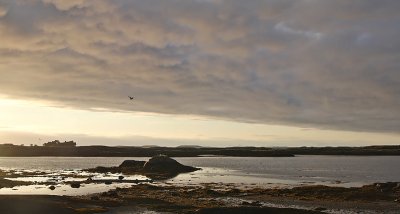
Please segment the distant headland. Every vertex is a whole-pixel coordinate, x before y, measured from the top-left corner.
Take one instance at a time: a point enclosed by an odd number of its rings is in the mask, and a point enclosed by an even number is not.
[[[185,146],[171,147],[149,146],[134,146],[114,147],[97,145],[93,146],[77,146],[77,143],[73,141],[63,141],[55,140],[50,142],[45,143],[41,146],[31,144],[30,146],[7,144],[0,144],[0,156],[3,157],[56,156],[75,157],[149,157],[160,154],[165,154],[171,157],[190,157],[213,156],[255,157],[293,157],[297,155],[356,155],[365,156],[372,155],[381,156],[400,155],[400,145],[367,146],[361,147],[227,147],[223,148],[217,147]]]

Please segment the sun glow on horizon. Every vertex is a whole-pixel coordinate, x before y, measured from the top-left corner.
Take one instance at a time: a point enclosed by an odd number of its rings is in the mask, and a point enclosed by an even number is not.
[[[3,123],[0,127],[0,139],[6,136],[10,142],[10,136],[25,133],[48,136],[85,136],[97,139],[106,139],[103,144],[114,144],[113,139],[123,139],[133,145],[149,144],[142,139],[157,139],[157,142],[167,141],[167,144],[175,145],[187,141],[200,144],[220,146],[231,145],[245,145],[251,143],[258,146],[292,146],[315,145],[341,145],[345,144],[354,145],[395,144],[399,142],[400,137],[395,134],[358,132],[316,129],[291,126],[245,123],[221,120],[184,115],[173,115],[139,112],[116,112],[103,109],[89,110],[76,109],[58,106],[47,102],[18,100],[2,97],[0,101],[0,119]],[[247,142],[242,144],[239,142]]]

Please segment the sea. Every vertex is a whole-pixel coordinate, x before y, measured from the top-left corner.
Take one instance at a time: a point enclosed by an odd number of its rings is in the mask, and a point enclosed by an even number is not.
[[[181,174],[174,178],[157,182],[161,184],[186,185],[199,185],[208,183],[233,185],[250,188],[257,186],[277,188],[319,184],[331,186],[356,187],[379,182],[400,182],[400,156],[309,156],[281,157],[226,157],[216,156],[194,157],[185,157],[175,158],[179,163],[202,168],[199,171]],[[0,169],[4,171],[12,171],[17,174],[25,171],[34,172],[43,171],[42,175],[29,177],[9,178],[10,180],[33,181],[60,181],[57,176],[64,175],[70,175],[67,179],[86,180],[85,176],[95,177],[99,179],[116,179],[122,174],[88,174],[81,170],[98,166],[117,166],[125,160],[149,160],[145,157],[0,157]],[[60,182],[55,190],[51,190],[45,185],[39,184],[10,188],[0,188],[0,194],[38,194],[61,195],[79,195],[105,191],[118,187],[122,188],[132,186],[132,183],[118,183],[110,185],[102,184],[86,184],[77,189],[64,184]],[[133,175],[124,175],[126,180],[133,179],[145,179],[145,176]]]

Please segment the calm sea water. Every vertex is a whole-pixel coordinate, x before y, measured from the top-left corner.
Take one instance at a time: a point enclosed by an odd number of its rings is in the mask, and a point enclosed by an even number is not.
[[[209,182],[241,183],[246,184],[254,183],[261,184],[288,184],[311,183],[320,183],[347,186],[357,186],[377,182],[400,181],[400,156],[297,156],[295,157],[208,157],[184,158],[177,158],[175,159],[184,164],[203,168],[203,170],[188,174],[182,174],[170,181],[173,182],[192,182],[196,183]],[[117,166],[125,159],[146,160],[149,158],[137,157],[29,157],[0,157],[0,169],[7,169],[53,170],[78,169],[90,168],[98,166]]]

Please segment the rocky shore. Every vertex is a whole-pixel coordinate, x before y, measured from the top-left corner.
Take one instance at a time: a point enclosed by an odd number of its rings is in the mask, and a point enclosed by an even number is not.
[[[70,213],[121,213],[120,210],[146,209],[162,213],[312,213],[349,213],[353,212],[388,213],[397,213],[400,208],[400,182],[379,183],[351,188],[320,186],[305,186],[281,189],[261,188],[245,188],[231,184],[210,183],[193,186],[179,186],[161,182],[150,184],[136,184],[129,188],[119,188],[106,192],[75,197],[59,196],[0,196],[0,213],[16,214],[21,209],[31,209],[30,213]],[[14,206],[1,206],[6,204],[11,204]],[[47,207],[52,207],[51,212]],[[41,211],[32,212],[36,209]]]
[[[0,171],[0,189],[3,188],[11,188],[17,186],[29,185],[33,183],[32,182],[16,181],[5,179],[5,177],[9,177],[9,175],[7,175],[7,173],[1,170]]]
[[[400,208],[400,183],[393,182],[391,183],[380,183],[358,187],[349,188],[320,186],[306,186],[284,189],[255,188],[249,189],[241,189],[239,186],[219,184],[206,184],[192,187],[184,186],[165,185],[161,186],[150,184],[141,184],[125,189],[117,189],[106,193],[96,194],[79,197],[80,201],[96,201],[100,204],[105,204],[109,203],[113,205],[126,206],[133,204],[139,206],[145,206],[153,210],[162,211],[166,211],[174,213],[225,213],[220,208],[226,208],[226,213],[235,213],[230,209],[248,209],[253,211],[248,213],[261,213],[261,210],[269,208],[273,205],[277,208],[288,207],[294,207],[303,208],[303,210],[298,209],[275,212],[271,211],[271,213],[312,213],[330,210],[342,211],[372,211],[390,213],[396,213]]]
[[[242,189],[238,186],[219,184],[206,184],[195,186],[184,186],[152,184],[141,184],[135,185],[130,188],[119,188],[107,192],[82,196],[69,197],[63,196],[0,196],[0,205],[8,203],[13,204],[23,203],[42,211],[28,213],[53,213],[56,209],[58,213],[125,213],[120,210],[149,210],[162,213],[258,213],[286,213],[290,214],[339,213],[397,213],[400,208],[399,198],[400,194],[399,189],[400,183],[379,183],[356,188],[345,188],[321,186],[306,186],[287,189],[272,189],[264,188]],[[19,213],[8,206],[0,206],[0,212],[12,214]],[[52,212],[47,209],[52,206]]]

